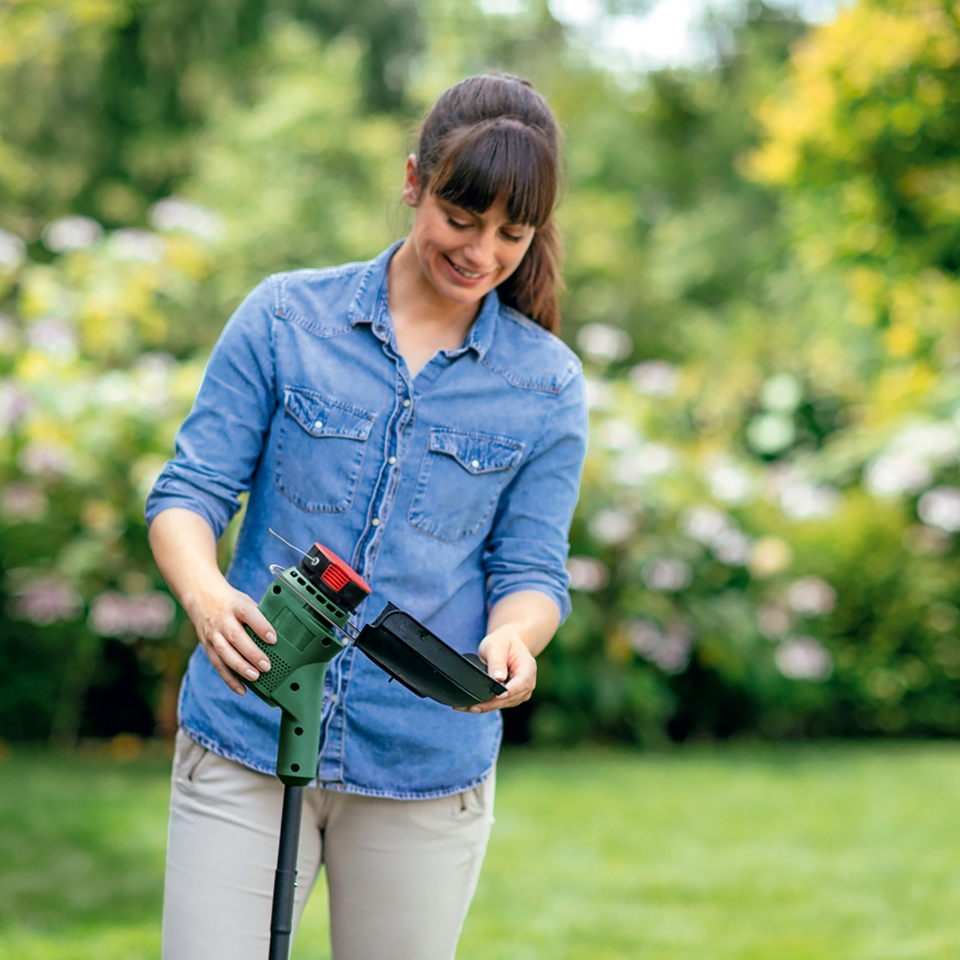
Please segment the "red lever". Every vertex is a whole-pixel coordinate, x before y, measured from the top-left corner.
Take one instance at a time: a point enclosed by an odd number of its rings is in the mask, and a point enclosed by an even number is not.
[[[319,590],[346,611],[351,611],[371,593],[371,589],[362,577],[330,549],[316,542],[313,547],[301,562],[300,569]]]

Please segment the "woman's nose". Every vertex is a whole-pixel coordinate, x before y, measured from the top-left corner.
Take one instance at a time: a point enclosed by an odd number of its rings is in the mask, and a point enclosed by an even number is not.
[[[472,239],[463,252],[473,265],[479,268],[491,268],[495,262],[495,249],[496,235],[494,231],[484,230]]]

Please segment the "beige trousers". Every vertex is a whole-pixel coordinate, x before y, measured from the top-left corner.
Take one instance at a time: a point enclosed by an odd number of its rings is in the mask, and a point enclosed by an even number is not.
[[[423,801],[397,801],[311,788],[305,790],[299,857],[295,915],[296,924],[322,864],[327,870],[333,960],[451,960],[477,882],[493,820],[494,778],[481,786],[450,797]],[[214,754],[178,732],[174,760],[163,918],[163,960],[266,960],[271,908],[283,788],[279,781]]]

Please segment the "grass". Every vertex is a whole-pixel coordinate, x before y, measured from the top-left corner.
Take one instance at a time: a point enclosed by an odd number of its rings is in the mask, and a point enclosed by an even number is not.
[[[478,892],[461,941],[460,960],[620,960],[889,960],[960,957],[960,834],[955,827],[960,801],[960,745],[882,745],[782,748],[715,748],[659,756],[617,752],[511,753],[502,761],[498,778],[497,823]],[[0,960],[146,960],[158,957],[168,761],[160,756],[119,763],[106,756],[76,757],[16,753],[0,766]],[[317,890],[304,917],[293,960],[327,959],[324,891]]]

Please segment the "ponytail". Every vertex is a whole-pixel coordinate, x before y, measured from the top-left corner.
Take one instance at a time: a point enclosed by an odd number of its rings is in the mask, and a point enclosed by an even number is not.
[[[520,311],[554,334],[559,336],[561,320],[557,290],[563,286],[559,270],[561,251],[560,237],[552,215],[545,224],[535,232],[533,240],[517,270],[496,289],[502,303]]]

